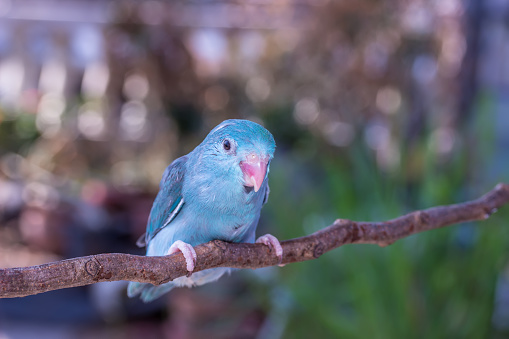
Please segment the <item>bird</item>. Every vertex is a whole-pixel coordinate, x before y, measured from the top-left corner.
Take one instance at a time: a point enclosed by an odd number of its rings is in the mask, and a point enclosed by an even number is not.
[[[270,163],[274,156],[276,145],[272,134],[262,126],[252,121],[237,119],[229,119],[217,125],[193,151],[175,160],[166,168],[159,185],[159,191],[155,199],[148,219],[146,231],[138,241],[138,245],[147,247],[146,256],[161,256],[181,252],[185,258],[188,275],[158,286],[147,283],[130,282],[127,291],[128,296],[132,298],[139,295],[142,301],[149,302],[160,297],[176,287],[189,287],[198,286],[215,281],[232,268],[213,268],[193,273],[196,263],[196,253],[193,247],[216,239],[231,242],[255,242],[255,234],[262,207],[267,201],[269,193],[268,178]],[[283,250],[278,239],[269,233],[257,238],[256,242],[269,246],[281,263]]]

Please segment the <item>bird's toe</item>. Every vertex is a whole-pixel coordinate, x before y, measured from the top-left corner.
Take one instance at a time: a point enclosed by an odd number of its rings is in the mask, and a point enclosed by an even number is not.
[[[180,251],[183,255],[186,261],[186,267],[188,272],[191,273],[195,270],[197,255],[195,249],[191,245],[180,240],[176,240],[170,247],[167,253],[167,255],[173,254]]]
[[[282,247],[278,239],[274,236],[270,234],[265,234],[257,239],[255,243],[262,243],[270,247],[274,251],[276,255],[279,259],[279,266],[285,266],[281,264],[282,261],[283,251]]]

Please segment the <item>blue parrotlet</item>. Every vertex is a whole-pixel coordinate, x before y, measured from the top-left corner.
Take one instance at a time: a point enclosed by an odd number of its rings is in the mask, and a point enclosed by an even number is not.
[[[185,258],[189,275],[158,286],[130,281],[128,288],[129,297],[140,296],[144,302],[152,301],[175,287],[188,286],[197,286],[214,281],[230,270],[230,268],[215,268],[193,273],[196,262],[196,253],[193,246],[216,239],[232,242],[254,242],[261,209],[266,202],[269,194],[268,180],[269,166],[275,150],[275,141],[270,132],[258,124],[247,120],[226,120],[214,128],[207,136],[201,144],[188,154],[173,161],[167,168],[160,183],[160,189],[152,207],[145,234],[137,244],[147,246],[147,256],[163,256],[181,251]],[[255,240],[272,248],[281,261],[283,250],[276,237],[267,234]]]

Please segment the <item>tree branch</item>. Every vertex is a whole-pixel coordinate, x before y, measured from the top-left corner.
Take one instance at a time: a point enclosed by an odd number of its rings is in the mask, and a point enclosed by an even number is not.
[[[459,204],[435,207],[415,212],[384,222],[361,222],[339,219],[329,226],[308,236],[281,242],[284,251],[282,263],[286,264],[314,259],[331,250],[346,244],[356,244],[365,243],[385,246],[412,234],[463,222],[486,219],[500,207],[509,202],[509,185],[501,183],[479,199]],[[86,285],[104,281],[130,280],[158,285],[187,274],[185,260],[181,253],[160,257],[151,257],[112,253],[75,258],[31,267],[0,269],[0,298],[21,297],[59,289]],[[194,272],[217,267],[249,268],[254,269],[278,264],[278,258],[263,244],[231,243],[215,240],[195,247],[197,254],[197,265]]]

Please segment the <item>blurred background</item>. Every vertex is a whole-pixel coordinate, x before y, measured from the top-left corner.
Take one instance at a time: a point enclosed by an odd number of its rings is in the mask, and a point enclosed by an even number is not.
[[[278,147],[270,172],[271,197],[263,210],[258,233],[269,232],[281,239],[303,236],[331,224],[336,218],[370,221],[387,220],[414,210],[476,198],[509,177],[509,2],[502,0],[428,0],[394,1],[288,0],[114,1],[0,0],[0,267],[29,266],[71,257],[110,252],[145,253],[133,244],[142,233],[164,168],[174,159],[192,150],[215,125],[228,118],[243,118],[261,123],[273,133]],[[314,261],[252,271],[239,271],[215,283],[193,289],[178,289],[150,304],[126,298],[126,282],[113,282],[56,291],[24,298],[0,300],[0,338],[311,338],[509,338],[509,209],[507,205],[485,222],[464,224],[409,237],[383,249],[372,245],[349,245],[335,250]]]

